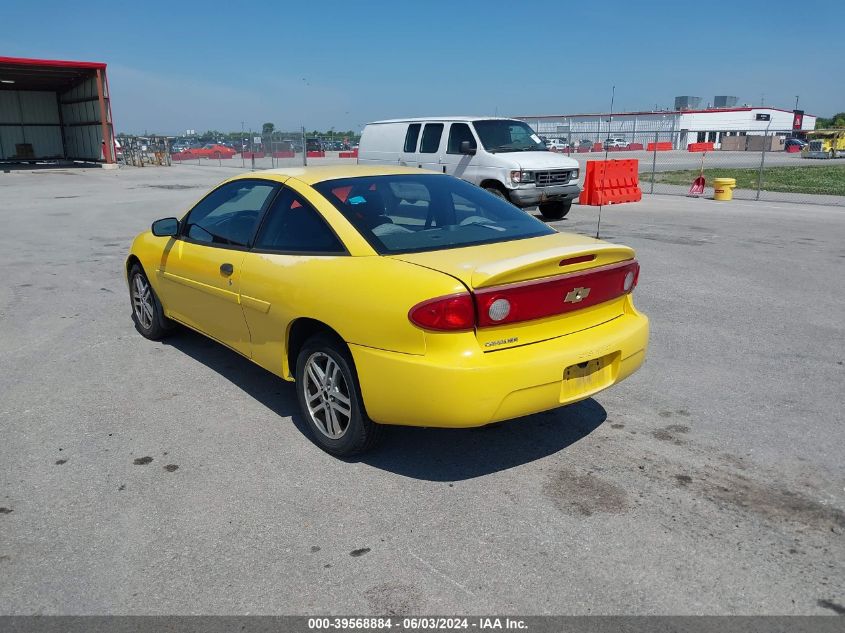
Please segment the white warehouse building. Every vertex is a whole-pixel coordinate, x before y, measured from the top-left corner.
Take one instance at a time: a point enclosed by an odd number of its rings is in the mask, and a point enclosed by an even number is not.
[[[621,138],[629,143],[642,143],[645,147],[649,142],[662,141],[671,141],[676,149],[685,149],[689,143],[702,142],[713,142],[718,148],[723,136],[776,134],[782,136],[788,136],[800,130],[811,130],[815,128],[816,116],[805,114],[796,121],[796,114],[789,110],[767,107],[747,107],[713,108],[698,110],[678,110],[633,112],[607,113],[560,115],[520,116],[513,117],[528,123],[540,136],[568,141],[574,144],[586,139],[598,144],[609,138]],[[800,127],[793,128],[793,123]]]

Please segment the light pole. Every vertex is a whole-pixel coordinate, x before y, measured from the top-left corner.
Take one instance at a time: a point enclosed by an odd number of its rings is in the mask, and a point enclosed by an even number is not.
[[[793,109],[797,110],[798,108],[799,99],[799,95],[796,95],[795,98],[795,108]]]

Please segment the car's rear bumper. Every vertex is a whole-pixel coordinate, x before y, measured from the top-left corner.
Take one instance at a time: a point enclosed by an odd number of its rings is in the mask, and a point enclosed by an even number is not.
[[[636,312],[626,313],[613,320],[586,330],[539,343],[484,353],[479,350],[457,350],[451,355],[408,355],[350,344],[357,371],[367,413],[376,423],[438,427],[473,427],[547,410],[584,399],[626,378],[640,367],[644,360],[648,339],[648,318]],[[564,379],[565,369],[598,358],[604,359],[603,368],[588,376]]]

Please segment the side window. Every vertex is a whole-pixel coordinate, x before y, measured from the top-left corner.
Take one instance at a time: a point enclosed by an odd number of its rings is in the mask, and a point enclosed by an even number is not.
[[[404,147],[404,152],[409,153],[414,153],[416,150],[418,137],[420,132],[421,124],[417,123],[414,123],[409,125],[406,135]]]
[[[212,244],[223,245],[246,246],[253,234],[265,205],[276,188],[275,184],[265,181],[240,180],[224,184],[213,191],[201,201],[191,210],[186,219],[184,234],[192,240]]]
[[[441,122],[436,124],[430,123],[425,125],[420,146],[420,153],[437,153],[444,126]]]
[[[304,199],[289,189],[284,189],[272,206],[260,230],[255,243],[255,248],[290,253],[308,253],[345,254],[345,249],[339,239],[333,232],[319,213]]]
[[[468,125],[463,123],[453,123],[450,128],[447,146],[447,154],[460,154],[460,144],[464,141],[469,141],[471,148],[476,148],[476,142]]]

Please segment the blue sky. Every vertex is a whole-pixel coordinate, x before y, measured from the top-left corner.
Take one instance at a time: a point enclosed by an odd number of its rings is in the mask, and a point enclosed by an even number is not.
[[[609,0],[603,2],[433,1],[261,2],[121,1],[80,3],[3,0],[0,55],[107,62],[117,131],[177,133],[188,128],[234,130],[272,121],[281,129],[350,129],[379,118],[458,114],[550,114],[607,111],[615,84],[617,111],[671,106],[675,95],[696,95],[710,101],[715,94],[738,95],[740,102],[792,109],[797,94],[806,112],[826,116],[845,109],[845,37],[829,37],[845,24],[845,1],[640,2]]]

